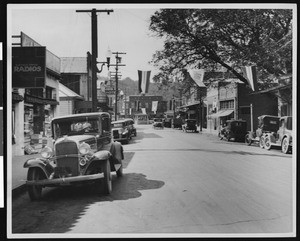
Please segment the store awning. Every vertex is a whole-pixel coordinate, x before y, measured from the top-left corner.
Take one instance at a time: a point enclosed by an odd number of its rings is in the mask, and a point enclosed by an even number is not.
[[[181,106],[177,107],[177,108],[181,109],[194,107],[198,107],[200,105],[200,101],[195,101],[195,102]],[[207,101],[203,101],[202,103],[203,107],[206,107],[207,105]]]
[[[233,110],[220,110],[220,111],[214,114],[209,115],[209,117],[214,118],[222,117],[227,116],[233,113],[235,111]]]

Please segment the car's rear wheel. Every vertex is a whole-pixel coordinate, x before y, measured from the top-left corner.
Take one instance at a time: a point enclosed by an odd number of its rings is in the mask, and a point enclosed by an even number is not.
[[[107,161],[104,161],[103,166],[103,171],[104,175],[103,182],[103,189],[105,194],[110,194],[112,191],[112,178],[110,164],[109,160],[105,160]]]
[[[32,201],[37,201],[41,199],[42,193],[42,186],[40,185],[29,185],[28,188],[28,193],[31,200]],[[40,169],[36,168],[30,168],[28,171],[27,180],[30,181],[36,181],[45,179],[45,176]]]
[[[270,136],[268,135],[266,135],[264,139],[264,145],[265,149],[270,150],[272,146],[271,143]]]
[[[291,148],[288,141],[288,138],[285,137],[282,142],[281,148],[283,153],[286,154],[290,152]]]

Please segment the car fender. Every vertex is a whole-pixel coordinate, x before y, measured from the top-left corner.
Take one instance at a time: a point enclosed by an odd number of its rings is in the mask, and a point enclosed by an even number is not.
[[[288,134],[287,134],[283,136],[280,141],[281,141],[281,145],[282,145],[282,141],[286,138],[288,139],[288,143],[290,143],[290,141],[292,138],[292,136]]]
[[[112,155],[109,151],[105,150],[100,150],[102,151],[99,151],[93,154],[93,159],[98,160],[108,160],[111,156]]]
[[[32,158],[34,159],[29,159],[24,163],[23,167],[26,168],[39,168],[43,171],[47,178],[54,172],[54,168],[53,167],[49,162],[49,160],[40,158]]]
[[[276,143],[276,139],[273,133],[267,133],[266,132],[265,137],[269,137],[271,143]]]

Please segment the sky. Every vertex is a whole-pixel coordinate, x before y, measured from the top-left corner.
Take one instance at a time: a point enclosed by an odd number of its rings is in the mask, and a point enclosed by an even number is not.
[[[154,34],[149,31],[150,17],[158,9],[153,5],[145,7],[144,5],[101,5],[97,4],[89,5],[62,4],[50,5],[42,4],[38,5],[28,4],[20,4],[16,5],[8,5],[8,36],[19,35],[21,31],[43,46],[58,57],[86,57],[86,53],[91,50],[91,13],[76,12],[76,10],[107,9],[112,9],[113,13],[97,13],[98,25],[98,57],[97,61],[101,62],[106,60],[106,53],[108,48],[113,52],[124,52],[127,54],[121,55],[123,64],[127,65],[119,68],[122,78],[129,77],[134,80],[138,80],[138,70],[151,70],[151,78],[159,71],[150,64],[149,64],[155,51],[163,48],[163,40],[154,36]],[[108,76],[107,66],[105,66],[100,76]],[[111,57],[111,64],[115,62],[114,56]],[[8,38],[8,41],[16,42],[16,40]],[[114,71],[115,67],[111,67],[109,71]],[[98,68],[102,67],[99,63]]]

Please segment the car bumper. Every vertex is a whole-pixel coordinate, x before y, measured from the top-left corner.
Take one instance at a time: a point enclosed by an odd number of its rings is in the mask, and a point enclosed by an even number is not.
[[[124,137],[114,137],[113,139],[114,141],[118,141],[122,142],[123,141],[128,140],[128,137],[126,136]]]
[[[39,185],[43,186],[50,185],[65,185],[70,184],[76,182],[80,182],[94,180],[99,179],[104,177],[104,175],[103,173],[98,173],[98,174],[79,176],[70,177],[60,178],[48,179],[33,181],[26,181],[26,184],[29,185]]]

